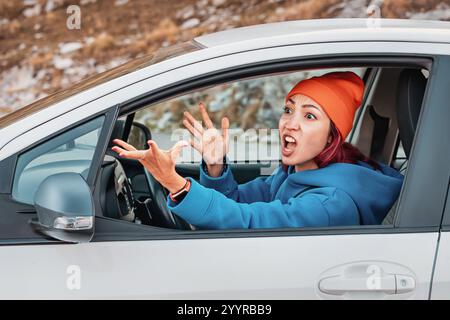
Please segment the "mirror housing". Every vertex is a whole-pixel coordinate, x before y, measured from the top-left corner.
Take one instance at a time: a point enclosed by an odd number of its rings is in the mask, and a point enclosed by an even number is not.
[[[35,230],[53,238],[67,242],[78,243],[83,243],[88,242],[92,239],[94,231],[94,220],[95,216],[93,198],[89,186],[80,174],[71,172],[65,172],[52,175],[43,180],[35,194],[34,199],[34,204],[37,214],[37,220],[32,220],[31,223]]]
[[[128,137],[128,143],[129,143],[135,146],[139,149],[141,148],[145,149],[149,149],[147,142],[147,141],[151,139],[151,133],[149,129],[144,125],[140,123],[136,122],[133,122]]]

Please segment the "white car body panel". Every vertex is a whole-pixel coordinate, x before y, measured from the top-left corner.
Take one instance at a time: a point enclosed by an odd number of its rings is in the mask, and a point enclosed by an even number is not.
[[[384,42],[351,42],[347,43],[327,43],[290,46],[288,51],[285,47],[277,47],[239,53],[202,61],[162,73],[158,75],[145,80],[136,82],[132,85],[116,90],[116,88],[108,94],[96,99],[77,108],[72,107],[78,103],[72,100],[79,96],[79,104],[83,98],[79,95],[63,101],[19,121],[13,125],[0,130],[1,141],[4,145],[0,150],[0,160],[1,160],[46,137],[49,133],[57,131],[100,111],[108,108],[150,91],[158,89],[178,81],[195,77],[207,73],[225,69],[235,66],[287,58],[302,57],[321,55],[325,52],[329,55],[361,53],[393,53],[408,54],[412,52],[416,54],[450,54],[450,44],[429,44],[404,42],[400,43]],[[66,111],[57,117],[61,109]]]
[[[369,234],[329,236],[277,237],[262,237],[215,239],[169,240],[164,241],[98,242],[83,244],[15,246],[5,246],[0,251],[1,270],[0,277],[0,299],[28,298],[33,299],[138,299],[142,298],[187,299],[342,299],[358,297],[351,295],[337,296],[325,295],[318,290],[318,284],[326,270],[343,264],[367,261],[372,265],[388,264],[385,272],[395,274],[403,273],[398,264],[410,270],[415,280],[415,290],[407,293],[390,295],[370,293],[362,298],[403,299],[428,299],[430,281],[438,233],[398,234]],[[79,269],[79,289],[71,287],[72,275],[70,265]],[[367,280],[372,273],[367,272]]]
[[[317,19],[313,20],[304,20],[270,23],[231,29],[211,34],[207,34],[194,39],[206,47],[221,46],[238,43],[244,50],[251,50],[263,46],[261,40],[266,43],[283,45],[290,44],[342,41],[402,41],[425,42],[449,42],[450,23],[441,21],[394,19]]]
[[[120,299],[143,298],[198,299],[286,299],[318,298],[324,299],[345,298],[424,299],[435,298],[449,298],[444,294],[450,292],[450,234],[441,234],[439,253],[435,262],[439,232],[360,233],[354,234],[258,237],[250,236],[223,238],[98,242],[73,244],[4,245],[0,251],[0,299],[32,298],[43,299]],[[422,21],[403,21],[381,20],[381,28],[368,28],[366,19],[322,20],[273,24],[226,31],[196,38],[197,42],[208,48],[170,59],[123,76],[78,94],[20,120],[0,130],[0,161],[35,143],[45,140],[49,135],[115,105],[182,80],[191,79],[201,75],[257,62],[272,61],[288,58],[367,53],[398,54],[450,55],[450,23]],[[414,279],[414,290],[401,294],[381,294],[369,289],[365,296],[347,295],[326,295],[319,290],[319,282],[335,268],[347,265],[356,267],[365,263],[370,266],[382,266],[388,275],[407,275]],[[73,266],[79,269],[79,289],[69,285],[73,275],[70,271]],[[433,289],[431,284],[435,263]],[[372,275],[367,269],[367,280]]]
[[[444,299],[450,299],[450,232],[442,232],[439,240],[439,244],[433,278],[432,290],[431,295],[431,299],[439,300]]]

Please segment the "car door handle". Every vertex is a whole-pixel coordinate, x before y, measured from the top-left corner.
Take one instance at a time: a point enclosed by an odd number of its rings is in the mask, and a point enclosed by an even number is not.
[[[319,283],[319,290],[324,293],[332,295],[342,295],[347,293],[368,292],[374,292],[372,293],[381,292],[387,294],[399,294],[409,292],[415,290],[415,278],[405,275],[386,274],[378,278],[362,277],[344,277],[340,275],[333,276],[321,279]]]

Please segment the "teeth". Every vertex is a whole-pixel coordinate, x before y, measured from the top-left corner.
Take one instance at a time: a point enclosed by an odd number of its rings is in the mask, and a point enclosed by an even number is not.
[[[292,142],[291,143],[295,142],[295,139],[290,136],[285,136],[285,140],[288,142]]]

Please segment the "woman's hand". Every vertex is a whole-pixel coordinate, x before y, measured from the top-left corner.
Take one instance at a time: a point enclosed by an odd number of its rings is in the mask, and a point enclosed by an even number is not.
[[[145,150],[138,150],[133,146],[124,141],[119,139],[116,139],[112,141],[121,147],[116,146],[112,147],[112,150],[125,158],[138,160],[153,176],[156,180],[162,184],[169,192],[174,193],[181,189],[186,184],[186,179],[179,175],[175,170],[176,161],[184,147],[190,144],[183,140],[178,142],[169,150],[160,150],[154,140],[148,140],[149,149]]]
[[[193,148],[197,150],[202,156],[207,166],[209,174],[216,177],[219,175],[223,167],[223,157],[228,153],[229,143],[229,120],[225,116],[221,121],[222,132],[221,132],[215,128],[202,101],[199,105],[203,120],[206,126],[206,131],[203,127],[202,124],[198,121],[187,111],[184,112],[185,119],[183,121],[184,126],[186,127],[193,136],[189,141]]]

